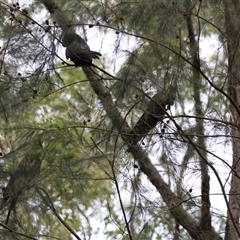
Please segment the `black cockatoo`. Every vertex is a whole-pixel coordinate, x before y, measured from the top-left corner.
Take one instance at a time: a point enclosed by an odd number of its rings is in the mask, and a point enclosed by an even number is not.
[[[66,58],[71,60],[77,66],[88,66],[92,65],[92,59],[99,59],[99,56],[103,56],[98,52],[94,51],[91,51],[88,45],[85,41],[85,40],[75,33],[68,33],[70,34],[65,34],[64,39],[65,37],[65,44],[63,44],[66,48]]]
[[[0,210],[2,210],[5,206],[9,204],[8,215],[7,214],[6,225],[8,222],[11,211],[16,204],[19,197],[21,195],[26,191],[36,184],[37,181],[40,173],[41,161],[40,156],[37,154],[32,154],[34,155],[29,155],[25,156],[11,176],[6,187],[3,191],[3,197],[1,201],[0,202]]]

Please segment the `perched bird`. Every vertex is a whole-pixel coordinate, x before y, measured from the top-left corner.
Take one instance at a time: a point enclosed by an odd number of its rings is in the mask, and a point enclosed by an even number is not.
[[[0,203],[0,210],[2,210],[5,206],[9,204],[9,208],[6,223],[7,225],[9,218],[10,214],[18,199],[20,195],[21,195],[27,190],[33,186],[36,182],[40,173],[41,161],[41,160],[38,155],[28,155],[30,156],[25,156],[11,176],[8,183],[6,187],[3,191],[3,197],[1,202]]]
[[[168,89],[170,90],[164,92],[162,91],[157,92],[151,99],[149,102],[147,107],[145,111],[136,124],[130,133],[130,141],[131,145],[134,145],[138,143],[142,138],[147,136],[147,135],[159,122],[163,122],[164,117],[169,106],[173,105],[174,97],[173,93],[172,95],[168,94],[168,91],[169,91],[174,88],[170,88]]]
[[[99,59],[100,56],[102,56],[99,52],[93,51],[91,51],[88,45],[85,40],[75,33],[70,33],[69,35],[65,34],[65,38],[66,54],[66,58],[71,60],[77,66],[88,66],[92,65],[92,59]]]

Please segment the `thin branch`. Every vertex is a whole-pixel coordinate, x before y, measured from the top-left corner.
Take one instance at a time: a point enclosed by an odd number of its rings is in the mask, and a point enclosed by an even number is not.
[[[199,47],[200,29],[200,24],[198,21],[199,30],[198,41],[195,40],[195,36],[193,24],[192,19],[192,13],[191,15],[192,10],[191,6],[192,2],[188,0],[185,0],[185,5],[186,11],[185,16],[187,27],[190,44],[190,52],[193,64],[198,68],[192,67],[193,78],[194,104],[195,112],[197,116],[203,116],[202,105],[200,94],[201,84],[201,76],[199,71],[200,67]],[[206,164],[207,158],[206,151],[203,151],[200,156],[203,157],[200,159],[201,175],[201,196],[202,200],[200,225],[200,229],[209,231],[212,227],[210,208],[211,205],[210,200],[209,191],[210,193],[210,177],[208,173],[208,165]],[[197,134],[204,135],[204,128],[203,121],[197,121]],[[205,139],[197,138],[198,145],[200,145],[202,149],[206,149]]]
[[[102,24],[101,24],[96,25],[96,26],[111,29],[115,31],[117,31],[130,36],[133,36],[140,39],[146,40],[162,47],[168,50],[178,56],[191,66],[198,70],[199,72],[202,76],[208,83],[209,85],[215,89],[220,93],[227,98],[234,108],[238,113],[240,116],[240,110],[232,97],[221,88],[217,87],[207,76],[200,68],[200,67],[196,65],[190,61],[185,57],[176,51],[171,48],[167,46],[148,37],[141,35],[133,33],[128,32],[114,27]],[[92,25],[95,26],[94,24]]]
[[[71,227],[65,222],[57,212],[52,201],[51,200],[50,196],[48,194],[43,188],[39,187],[37,188],[36,189],[36,190],[42,199],[45,204],[51,209],[53,213],[62,224],[76,239],[81,240],[81,239]],[[44,195],[42,193],[43,191]]]
[[[134,240],[133,239],[130,227],[129,226],[129,220],[128,222],[126,214],[122,199],[121,194],[121,193],[117,179],[117,176],[115,172],[114,163],[115,161],[108,160],[109,163],[113,174],[113,180],[115,184],[119,201],[121,209],[124,219],[125,225],[127,229],[127,230],[130,240]],[[99,151],[104,155],[105,155],[102,151],[97,145],[93,139],[92,137],[91,139],[98,150]],[[118,139],[117,137],[116,139]],[[116,147],[116,144],[115,145]]]
[[[6,225],[5,225],[1,223],[0,222],[0,226],[1,226],[6,229],[10,232],[14,234],[22,236],[28,238],[26,239],[39,240],[37,238],[33,237],[30,236],[20,232],[16,231],[13,230]]]

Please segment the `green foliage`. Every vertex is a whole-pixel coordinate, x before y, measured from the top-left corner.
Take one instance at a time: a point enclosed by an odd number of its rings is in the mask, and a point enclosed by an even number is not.
[[[223,66],[226,59],[225,52],[225,31],[222,20],[224,11],[221,1],[139,1],[135,2],[123,1],[54,1],[59,8],[53,15],[47,12],[45,1],[38,0],[27,4],[19,3],[10,4],[0,1],[0,39],[1,43],[0,56],[0,148],[2,155],[0,159],[0,187],[5,188],[12,174],[26,154],[40,152],[42,159],[40,178],[19,197],[10,217],[8,228],[3,226],[0,237],[4,239],[26,239],[26,235],[39,239],[72,239],[71,229],[83,239],[190,239],[189,231],[180,226],[180,222],[172,214],[177,207],[181,206],[197,223],[201,218],[201,170],[202,159],[206,158],[206,163],[222,164],[224,152],[214,150],[217,143],[224,149],[230,148],[229,111],[229,99],[222,93],[227,93],[227,71]],[[142,171],[142,167],[131,153],[132,146],[127,145],[123,138],[130,133],[120,128],[116,129],[92,84],[95,80],[88,77],[81,68],[71,67],[63,54],[61,42],[62,27],[68,25],[76,27],[77,32],[85,39],[95,30],[97,41],[102,41],[104,46],[113,45],[114,52],[105,53],[99,65],[104,66],[109,62],[109,69],[115,69],[115,79],[93,67],[93,76],[97,76],[111,96],[116,108],[124,119],[133,129],[148,107],[156,93],[160,92],[162,100],[169,99],[171,103],[163,106],[164,116],[142,136],[138,144],[144,153],[148,154],[158,173],[164,180],[171,191],[176,194],[179,203],[176,207],[172,196],[171,208],[164,199],[164,192],[159,197],[159,191]],[[223,50],[213,53],[210,59],[206,59],[199,44],[203,38],[210,36],[221,40]],[[210,209],[214,219],[214,227],[220,231],[224,229],[222,217],[214,217],[221,212]],[[197,47],[194,53],[187,20],[190,13]],[[5,206],[0,217],[0,222],[4,223],[8,214]],[[196,65],[192,57],[195,53],[200,59],[200,69]],[[123,61],[115,68],[117,56],[123,56]],[[115,32],[117,41],[107,38]],[[64,22],[66,15],[70,23]],[[162,103],[154,102],[158,108]]]

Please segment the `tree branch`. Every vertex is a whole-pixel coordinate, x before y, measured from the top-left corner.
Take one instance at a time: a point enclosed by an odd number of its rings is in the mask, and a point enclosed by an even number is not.
[[[181,206],[182,200],[178,198],[176,194],[172,192],[168,184],[167,185],[155,167],[152,163],[147,154],[139,145],[131,145],[131,141],[129,141],[129,132],[131,132],[130,128],[124,120],[113,102],[110,92],[105,88],[101,80],[96,81],[96,77],[92,74],[92,71],[87,67],[82,68],[89,79],[95,81],[90,81],[91,86],[94,91],[98,96],[107,114],[111,120],[113,125],[120,133],[125,143],[128,147],[129,151],[137,162],[139,163],[141,171],[147,176],[150,181],[155,187],[162,197],[169,210],[178,223],[184,227],[194,239],[202,239],[200,235],[207,234],[200,231],[196,222]],[[217,233],[212,229],[210,229],[208,234],[212,235],[212,239],[220,239]]]
[[[53,213],[66,229],[78,240],[82,240],[81,239],[73,229],[66,223],[58,213],[54,206],[53,202],[52,202],[50,197],[46,191],[42,188],[38,187],[40,188],[36,188],[36,190],[42,199],[45,204],[50,208]]]
[[[240,65],[239,61],[240,57],[240,37],[239,28],[240,20],[239,16],[240,6],[239,1],[230,0],[228,1],[224,1],[225,21],[226,25],[225,27],[226,31],[227,43],[228,70],[228,93],[232,98],[236,105],[239,106],[240,104],[240,91],[239,93],[240,86],[239,82],[240,76]],[[240,237],[239,221],[240,215],[240,202],[239,197],[235,194],[240,192],[239,176],[240,174],[240,143],[239,139],[240,135],[239,130],[240,122],[239,113],[236,108],[230,105],[230,110],[233,122],[237,127],[233,127],[231,132],[232,138],[232,148],[233,156],[232,167],[235,171],[231,173],[231,179],[229,195],[229,206],[227,214],[226,231],[225,240],[232,240],[239,239]]]
[[[193,77],[193,85],[195,106],[195,110],[196,116],[203,116],[202,105],[200,93],[201,85],[201,77],[200,72],[197,70],[200,69],[199,46],[198,47],[199,38],[196,42],[193,24],[191,16],[192,16],[192,2],[188,0],[185,0],[185,5],[186,11],[185,15],[188,32],[190,44],[190,51],[193,64],[198,68],[192,67]],[[200,160],[201,174],[201,200],[202,198],[201,212],[200,229],[209,231],[212,227],[211,219],[210,206],[211,206],[209,192],[210,194],[210,177],[208,173],[208,167],[204,160],[205,159],[206,161],[207,157],[206,151],[202,151],[201,155],[204,157]],[[196,124],[198,125],[196,135],[204,136],[204,130],[203,121],[199,120],[196,120]],[[197,138],[198,145],[203,149],[206,149],[205,141],[204,138]]]

